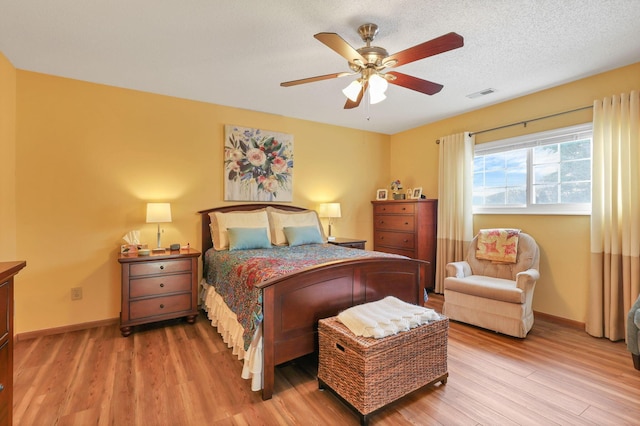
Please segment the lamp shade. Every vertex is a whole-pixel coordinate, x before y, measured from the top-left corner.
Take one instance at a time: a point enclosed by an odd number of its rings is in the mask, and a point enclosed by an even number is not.
[[[362,83],[361,85],[360,79],[351,82],[347,87],[342,90],[343,94],[352,101],[355,102],[358,98],[359,95],[362,88]]]
[[[340,203],[322,203],[319,207],[319,216],[322,217],[333,218],[337,218],[341,217],[341,210]]]
[[[171,222],[172,220],[170,203],[147,203],[146,222],[149,223],[160,223]]]
[[[371,90],[377,93],[385,93],[388,87],[388,83],[386,79],[378,74],[374,74],[370,76],[369,81],[370,86]]]
[[[386,79],[377,74],[373,74],[369,79],[369,87],[370,103],[375,104],[380,102],[386,99],[385,91],[386,91],[388,87],[388,83]]]

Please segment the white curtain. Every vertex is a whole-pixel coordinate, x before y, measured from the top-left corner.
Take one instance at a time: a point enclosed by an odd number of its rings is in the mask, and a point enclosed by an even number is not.
[[[446,264],[454,261],[463,260],[466,254],[467,249],[473,237],[472,195],[473,185],[473,172],[474,138],[467,132],[440,138],[439,150],[438,213],[435,292],[443,294]]]
[[[623,94],[594,102],[593,123],[593,149],[591,243],[591,268],[589,292],[589,303],[586,322],[586,331],[593,336],[604,337],[614,341],[624,339],[626,314],[640,292],[640,145],[640,92],[632,90],[631,94]]]

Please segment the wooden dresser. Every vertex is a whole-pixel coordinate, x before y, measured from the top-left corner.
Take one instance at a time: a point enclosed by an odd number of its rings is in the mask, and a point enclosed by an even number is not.
[[[437,226],[437,199],[425,199],[423,200],[406,200],[372,201],[373,206],[374,238],[374,250],[384,252],[398,254],[430,262],[423,270],[425,289],[433,289],[435,284],[435,269]]]
[[[13,262],[0,262],[0,426],[11,425],[13,416],[13,314],[14,299],[13,278],[20,270],[26,266],[26,261],[15,261]]]
[[[121,254],[118,259],[122,267],[122,276],[121,325],[120,329],[123,336],[130,336],[133,326],[148,323],[164,320],[185,317],[189,323],[194,323],[197,315],[198,287],[198,259],[200,252],[192,249],[184,250],[141,256],[134,254]]]

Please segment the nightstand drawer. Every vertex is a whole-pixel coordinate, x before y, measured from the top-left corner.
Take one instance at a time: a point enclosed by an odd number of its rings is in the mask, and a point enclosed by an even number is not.
[[[187,292],[191,291],[191,274],[177,274],[175,275],[170,275],[133,279],[130,282],[130,287],[129,292],[130,298],[135,298],[145,296],[159,295],[168,293],[181,292]]]
[[[358,242],[354,243],[346,243],[340,244],[340,246],[345,247],[351,248],[364,250],[365,248],[365,243],[363,242]]]
[[[130,318],[131,320],[160,315],[170,314],[176,312],[192,310],[191,301],[191,293],[187,294],[182,294],[171,296],[158,297],[149,299],[138,300],[130,302]]]
[[[380,216],[376,216],[374,225],[375,229],[394,230],[400,231],[413,232],[415,227],[415,220],[414,216],[406,216],[402,215],[394,216],[389,216],[384,215]]]
[[[374,215],[383,214],[409,214],[413,215],[415,211],[415,205],[412,203],[396,203],[390,202],[385,204],[375,205],[374,208]]]
[[[383,232],[377,232],[375,238],[375,244],[394,247],[405,249],[413,250],[415,247],[415,235],[411,233]]]
[[[131,264],[130,269],[130,277],[157,274],[163,273],[161,274],[176,272],[191,271],[191,263],[190,259],[183,259],[179,260],[151,261],[148,262]]]

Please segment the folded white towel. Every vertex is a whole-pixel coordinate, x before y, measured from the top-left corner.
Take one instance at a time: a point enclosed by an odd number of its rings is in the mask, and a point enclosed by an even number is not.
[[[434,310],[405,302],[392,296],[389,296],[381,300],[351,307],[340,313],[338,319],[357,336],[380,338],[395,334],[402,331],[406,331],[439,318],[439,316]]]

